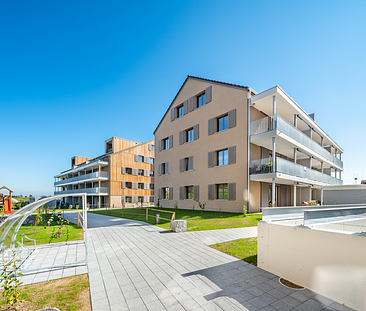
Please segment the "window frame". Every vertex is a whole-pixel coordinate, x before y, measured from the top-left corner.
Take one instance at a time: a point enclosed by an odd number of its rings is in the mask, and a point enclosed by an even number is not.
[[[194,198],[194,186],[192,185],[188,186],[186,186],[185,193],[185,199],[188,200],[193,200]]]
[[[224,149],[223,149],[216,152],[217,160],[216,166],[224,166],[229,164],[229,155],[228,148]],[[220,154],[222,154],[222,162],[220,165]],[[225,160],[226,158],[226,163],[225,164]],[[225,156],[226,154],[226,157]]]
[[[205,100],[206,102],[206,93],[204,92],[196,96],[196,108],[199,108],[205,105],[206,104]],[[200,105],[200,101],[202,98],[202,100]]]
[[[125,185],[126,189],[132,189],[132,182],[126,182]]]
[[[144,190],[144,183],[138,183],[138,189],[140,190]]]
[[[229,195],[228,190],[228,183],[224,183],[220,184],[216,184],[216,196],[217,200],[228,200]],[[225,196],[225,186],[226,188],[226,199]]]
[[[154,158],[150,157],[149,162],[151,165],[154,165]]]
[[[169,200],[169,187],[163,187],[162,190],[163,188],[163,192],[162,199],[165,200]]]
[[[142,169],[138,169],[138,176],[144,176],[144,170]]]
[[[176,118],[180,118],[180,117],[184,116],[184,106],[183,104],[181,105],[176,107]]]
[[[128,203],[132,203],[132,196],[126,196],[125,198],[125,202]]]
[[[168,137],[164,139],[163,138],[162,144],[163,142],[163,148],[164,146],[163,150],[165,150],[169,149],[170,142],[169,141],[169,137]]]
[[[125,172],[127,175],[132,175],[132,168],[128,167],[126,167]]]
[[[222,116],[216,118],[217,126],[217,131],[215,132],[219,132],[229,129],[229,119],[228,114],[226,114]],[[220,130],[220,122],[221,124],[220,120],[222,120],[222,127]],[[225,127],[226,124],[226,129]]]
[[[194,129],[192,126],[192,128],[185,130],[185,143],[191,142],[194,141]]]

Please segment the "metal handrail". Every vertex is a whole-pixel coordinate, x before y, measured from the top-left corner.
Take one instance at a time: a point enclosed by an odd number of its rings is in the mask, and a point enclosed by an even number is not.
[[[21,237],[22,237],[21,241],[23,241],[21,243],[24,247],[23,238],[24,236],[27,240],[32,241],[34,242],[34,246],[36,246],[36,240],[34,239],[32,239],[28,237],[24,234],[22,234]]]

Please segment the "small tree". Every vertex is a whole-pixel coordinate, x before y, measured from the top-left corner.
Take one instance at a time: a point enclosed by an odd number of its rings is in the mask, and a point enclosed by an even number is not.
[[[243,216],[246,217],[247,215],[247,208],[244,204],[243,206]]]
[[[174,207],[175,210],[179,209],[178,208],[178,204],[177,200],[175,200]]]
[[[3,295],[6,299],[6,303],[12,306],[19,302],[20,298],[20,293],[17,288],[24,283],[20,282],[17,277],[24,275],[18,272],[19,268],[16,263],[22,261],[17,259],[14,251],[12,255],[12,260],[7,263],[3,263],[2,271],[0,275],[2,284],[1,286],[4,290]]]
[[[202,210],[202,214],[203,213],[205,209],[206,203],[202,203],[197,199],[198,200],[194,200],[198,203],[200,209]]]

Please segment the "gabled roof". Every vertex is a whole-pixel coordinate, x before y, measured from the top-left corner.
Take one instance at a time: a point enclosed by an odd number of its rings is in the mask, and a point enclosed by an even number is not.
[[[171,108],[175,100],[180,93],[183,88],[188,80],[191,79],[193,79],[208,82],[222,85],[235,88],[239,88],[250,91],[248,90],[251,89],[247,86],[244,86],[230,83],[214,80],[204,78],[193,76],[187,75],[187,77],[175,96],[173,100],[166,111],[156,128],[153,133],[155,135],[156,132],[162,121],[168,113],[168,112]]]

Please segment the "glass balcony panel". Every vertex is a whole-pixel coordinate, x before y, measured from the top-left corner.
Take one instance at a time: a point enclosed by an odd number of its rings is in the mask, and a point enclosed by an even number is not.
[[[61,191],[55,191],[54,195],[64,194],[81,193],[95,194],[104,193],[108,193],[108,187],[95,187],[97,188],[92,188],[76,189]]]
[[[77,177],[69,178],[64,180],[58,181],[53,184],[56,186],[66,184],[77,181],[92,179],[103,178],[108,178],[109,175],[108,172],[101,171],[99,172],[95,172],[78,176]]]
[[[342,168],[343,168],[343,162],[321,146],[305,134],[296,128],[281,117],[279,115],[275,115],[275,119],[271,116],[270,116],[257,120],[251,122],[250,127],[251,135],[255,135],[267,132],[276,129],[297,141],[325,158],[329,161],[333,163]]]

